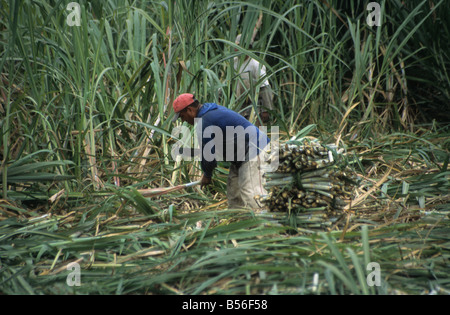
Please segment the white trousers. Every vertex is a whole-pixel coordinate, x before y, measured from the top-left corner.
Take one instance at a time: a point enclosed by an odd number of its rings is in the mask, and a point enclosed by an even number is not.
[[[258,201],[253,197],[260,195],[266,195],[267,193],[264,188],[265,180],[263,176],[265,169],[264,165],[266,162],[264,158],[265,151],[261,153],[250,161],[245,162],[238,168],[233,164],[230,165],[229,175],[227,182],[227,188],[228,206],[230,209],[247,208],[258,210],[265,206]]]

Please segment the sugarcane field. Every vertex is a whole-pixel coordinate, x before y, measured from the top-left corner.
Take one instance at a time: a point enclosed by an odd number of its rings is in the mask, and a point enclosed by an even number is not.
[[[293,0],[255,0],[246,2],[225,0],[176,0],[156,1],[130,0],[0,0],[0,191],[0,295],[167,295],[179,298],[167,304],[170,311],[203,311],[238,310],[275,312],[276,296],[326,295],[450,295],[450,0],[381,0],[377,1]],[[231,296],[228,301],[214,299],[222,296]]]

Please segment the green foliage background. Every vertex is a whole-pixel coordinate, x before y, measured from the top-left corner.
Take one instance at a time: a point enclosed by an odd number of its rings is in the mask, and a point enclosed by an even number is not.
[[[101,237],[117,230],[123,232],[130,219],[121,219],[110,226],[98,223],[122,214],[125,199],[136,211],[126,215],[149,215],[154,207],[172,217],[177,210],[196,209],[215,203],[224,196],[226,168],[219,168],[213,191],[197,193],[189,198],[182,195],[172,196],[176,206],[141,198],[134,190],[120,191],[124,187],[139,188],[175,185],[195,180],[200,173],[198,165],[173,161],[170,155],[172,143],[172,102],[178,93],[193,92],[202,102],[215,102],[238,111],[242,108],[243,98],[236,98],[235,91],[239,79],[233,67],[234,58],[249,55],[264,64],[275,95],[271,124],[280,126],[284,140],[298,134],[304,127],[315,125],[313,135],[324,141],[351,143],[366,161],[396,163],[403,168],[424,167],[441,171],[440,177],[414,178],[417,183],[439,183],[440,187],[447,187],[449,101],[450,97],[450,42],[449,29],[450,3],[445,0],[378,1],[382,8],[381,27],[366,24],[368,1],[305,0],[209,1],[205,0],[135,1],[119,0],[97,1],[80,0],[81,26],[68,26],[68,0],[0,0],[0,148],[3,219],[13,217],[30,219],[48,211],[61,216],[38,225],[6,220],[0,225],[3,255],[0,259],[9,266],[0,270],[0,292],[65,293],[68,287],[55,285],[58,275],[46,279],[48,287],[25,273],[38,274],[36,266],[40,263],[53,273],[59,260],[80,259],[82,252],[100,247],[103,251],[96,259],[104,262],[108,275],[114,255],[147,257],[145,247],[165,251],[170,256],[141,263],[150,263],[149,275],[156,275],[162,268],[172,271],[139,283],[138,269],[121,264],[128,277],[90,287],[98,293],[128,293],[139,292],[202,293],[206,292],[253,293],[247,282],[256,272],[263,285],[256,284],[256,291],[277,293],[280,287],[291,287],[286,273],[302,271],[309,276],[319,271],[329,293],[377,293],[365,286],[355,251],[343,250],[345,259],[327,235],[319,241],[333,255],[310,268],[311,260],[303,260],[295,267],[284,265],[262,268],[276,250],[302,253],[304,248],[285,248],[279,238],[265,243],[268,253],[255,253],[255,265],[238,264],[248,251],[244,250],[220,268],[222,255],[213,256],[200,243],[211,244],[216,236],[224,236],[224,241],[243,239],[250,248],[255,248],[259,236],[268,236],[273,230],[260,230],[259,223],[245,214],[242,222],[231,225],[234,238],[226,238],[218,227],[190,233],[182,228],[195,221],[190,216],[183,221],[139,228],[128,236]],[[210,275],[196,274],[199,279],[211,279],[200,285],[186,274],[210,264]],[[182,252],[199,239],[194,257],[204,257],[186,269],[190,259]],[[230,277],[229,289],[211,289],[212,283]],[[200,218],[204,222],[221,222],[215,213],[206,212]],[[262,79],[246,96],[256,100]],[[420,186],[416,198],[436,196]],[[73,233],[90,236],[74,243],[68,240]],[[311,238],[304,246],[312,254],[316,245]],[[47,204],[49,198],[62,190],[55,205]],[[256,23],[261,18],[254,44],[250,45]],[[116,191],[120,198],[101,194],[105,190]],[[237,34],[243,34],[240,47],[234,44]],[[121,242],[120,249],[109,252],[115,241]],[[71,212],[78,224],[65,222]],[[233,214],[224,213],[221,220],[233,220]],[[440,229],[430,236],[443,240]],[[342,272],[332,266],[337,256]],[[309,292],[305,282],[302,290],[294,292]],[[366,259],[369,243],[364,243]],[[248,227],[251,234],[240,234]],[[386,248],[380,243],[378,254]],[[396,195],[391,186],[386,191]]]

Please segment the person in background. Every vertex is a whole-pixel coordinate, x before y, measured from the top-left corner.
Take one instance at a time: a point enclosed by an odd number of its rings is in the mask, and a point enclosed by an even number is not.
[[[196,126],[196,130],[202,150],[201,163],[203,174],[201,181],[202,187],[211,184],[213,172],[217,165],[218,160],[230,162],[230,167],[227,182],[228,208],[248,208],[257,210],[264,207],[254,197],[258,195],[266,195],[263,179],[265,156],[265,149],[271,140],[265,134],[241,115],[227,108],[214,103],[201,104],[192,94],[186,93],[178,96],[173,103],[175,114],[174,122],[179,118],[183,121]],[[245,133],[230,133],[228,129],[246,131]],[[204,131],[208,128],[218,131],[213,133]],[[213,153],[213,158],[206,156],[209,151]],[[221,133],[220,137],[215,133]]]
[[[248,91],[255,88],[260,79],[266,76],[266,67],[254,59],[247,56],[242,64],[240,66],[240,58],[236,57],[234,59],[234,67],[242,79],[237,83],[236,97],[238,99]],[[273,109],[273,93],[269,81],[266,79],[261,83],[258,98],[258,102],[256,105],[256,109],[263,124],[267,123],[270,119],[269,111]],[[246,119],[250,119],[250,116],[253,102],[250,98],[251,93],[246,96],[244,104],[244,108],[246,108],[242,114]],[[235,42],[239,46],[241,39],[241,35],[238,35]],[[260,124],[259,119],[256,119],[256,125]]]

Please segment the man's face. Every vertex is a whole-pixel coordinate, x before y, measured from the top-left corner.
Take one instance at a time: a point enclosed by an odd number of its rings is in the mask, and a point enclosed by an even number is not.
[[[190,124],[190,125],[194,125],[194,120],[196,116],[196,112],[195,109],[189,106],[190,107],[188,107],[184,109],[179,112],[179,117],[181,118],[182,122],[186,122]]]

